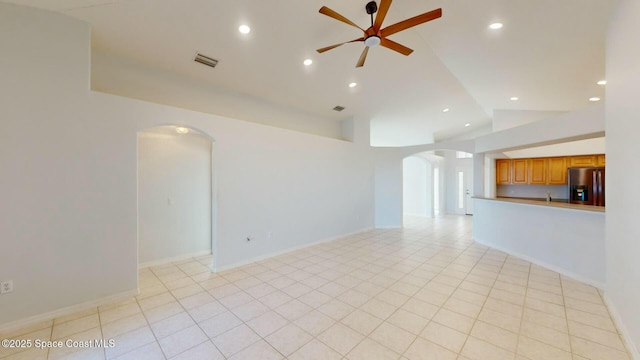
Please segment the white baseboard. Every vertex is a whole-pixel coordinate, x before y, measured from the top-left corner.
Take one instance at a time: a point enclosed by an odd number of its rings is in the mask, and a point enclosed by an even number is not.
[[[506,253],[510,255],[515,256],[532,263],[549,269],[574,279],[590,285],[602,290],[605,288],[605,284],[592,279],[587,278],[581,275],[575,273],[563,268],[544,262],[532,257],[489,243],[475,237],[474,236],[473,240],[478,243]]]
[[[206,250],[198,252],[195,253],[185,254],[173,257],[160,259],[142,263],[139,264],[138,267],[140,269],[156,266],[163,265],[168,263],[181,261],[196,257],[212,254],[212,250]]]
[[[292,247],[280,251],[272,252],[268,253],[260,256],[226,265],[218,266],[214,264],[213,272],[220,272],[228,270],[263,260],[277,256],[294,251],[320,244],[344,238],[350,236],[365,232],[373,229],[372,227],[368,227],[349,233],[329,238],[323,239],[310,243]]]
[[[626,347],[628,351],[631,355],[633,360],[640,360],[640,352],[636,346],[633,342],[627,328],[614,304],[605,292],[603,298],[604,296],[604,301],[609,310],[615,325],[620,332],[624,341]]]
[[[62,308],[37,315],[32,316],[0,325],[0,333],[5,333],[21,329],[38,323],[73,314],[77,312],[100,306],[111,304],[130,299],[139,293],[139,289],[134,289],[123,292],[98,299]]]

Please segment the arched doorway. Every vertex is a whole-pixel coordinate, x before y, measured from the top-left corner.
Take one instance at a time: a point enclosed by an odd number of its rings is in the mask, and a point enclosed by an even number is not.
[[[210,137],[194,129],[174,126],[159,126],[138,132],[138,265],[142,267],[211,254],[213,249],[215,208],[214,204],[213,175],[213,163],[214,143]]]

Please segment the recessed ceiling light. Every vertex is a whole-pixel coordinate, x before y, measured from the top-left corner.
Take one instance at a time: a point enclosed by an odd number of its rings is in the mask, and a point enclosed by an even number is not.
[[[445,108],[441,111],[445,113],[450,111],[450,109],[449,108]]]
[[[605,80],[601,80],[596,83],[599,85],[606,85],[607,81]]]
[[[245,34],[246,34],[250,33],[251,29],[248,25],[243,25],[245,24],[241,25],[240,25],[238,29],[240,33]]]
[[[590,99],[589,97],[589,101],[594,102],[596,102],[602,100],[598,97],[591,97]]]
[[[305,59],[303,62],[303,63],[305,66],[309,66],[314,62],[310,59]]]
[[[513,96],[515,97],[511,97],[510,100],[513,101],[518,101],[519,99],[520,98]]]
[[[180,134],[187,134],[189,131],[189,129],[184,127],[176,127],[176,132]]]
[[[500,29],[504,26],[503,25],[502,23],[495,22],[497,23],[493,23],[489,25],[489,28],[495,30]]]
[[[351,82],[348,86],[351,88],[353,88],[357,86],[357,83],[353,82]]]
[[[468,123],[467,123],[463,126],[468,127],[472,124]]]

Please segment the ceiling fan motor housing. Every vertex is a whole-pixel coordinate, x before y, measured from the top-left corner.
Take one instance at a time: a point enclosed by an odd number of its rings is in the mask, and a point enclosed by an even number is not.
[[[371,15],[377,12],[378,8],[376,2],[374,1],[370,1],[366,6],[366,10],[367,14]]]

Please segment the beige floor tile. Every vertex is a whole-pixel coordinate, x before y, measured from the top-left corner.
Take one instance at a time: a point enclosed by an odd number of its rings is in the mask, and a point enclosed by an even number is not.
[[[399,327],[410,332],[415,335],[420,334],[430,320],[421,317],[415,314],[400,309],[388,317],[386,321]]]
[[[340,354],[335,351],[321,342],[314,339],[309,342],[303,346],[287,358],[289,359],[294,360],[338,360],[342,358]]]
[[[491,324],[480,321],[476,321],[470,335],[484,341],[501,348],[515,353],[518,341],[518,337],[517,333],[512,332]]]
[[[499,300],[522,306],[524,303],[525,298],[524,294],[519,294],[504,290],[493,288],[488,297]]]
[[[211,341],[206,341],[201,344],[194,347],[170,359],[173,360],[224,360],[225,358],[219,350],[215,347]]]
[[[572,360],[571,353],[538,341],[531,339],[527,337],[521,336],[518,345],[518,354],[532,360]]]
[[[298,296],[298,300],[308,305],[313,308],[316,308],[332,300],[332,297],[318,291],[313,290],[299,297]]]
[[[572,337],[576,337],[584,339],[617,349],[621,351],[626,351],[624,346],[618,333],[604,330],[598,328],[572,321],[568,321],[569,331]]]
[[[606,317],[589,313],[574,309],[570,308],[566,308],[567,319],[569,320],[599,328],[607,331],[616,332],[617,330],[610,317]]]
[[[309,312],[314,309],[309,306],[303,303],[296,299],[294,299],[276,308],[275,311],[290,321],[293,321],[301,317]]]
[[[565,299],[566,307],[606,317],[610,315],[608,311],[604,304],[596,304],[591,302],[570,298],[568,297]]]
[[[207,292],[203,291],[198,293],[179,299],[179,303],[186,309],[188,310],[210,303],[217,301]]]
[[[443,308],[474,318],[476,318],[480,312],[482,306],[457,299],[452,297],[443,305]]]
[[[399,359],[400,356],[401,355],[385,347],[369,338],[365,338],[362,342],[355,347],[348,355],[347,353],[346,359],[351,360],[392,360]]]
[[[438,345],[430,341],[418,337],[404,354],[405,357],[411,360],[455,360],[458,356],[457,354]]]
[[[360,309],[369,313],[379,318],[384,319],[388,318],[392,313],[396,311],[397,307],[383,301],[375,299],[372,299],[360,307]]]
[[[295,324],[315,337],[330,327],[335,324],[336,321],[328,316],[316,310],[311,311],[300,318],[294,321]]]
[[[102,325],[102,332],[104,339],[112,339],[122,334],[148,325],[147,321],[143,314],[139,313],[134,315],[111,322],[107,324]]]
[[[525,307],[531,309],[546,313],[555,316],[562,318],[566,316],[565,310],[564,306],[528,297],[527,296],[525,303]]]
[[[24,331],[17,330],[2,336],[2,339],[30,340],[34,343],[36,339],[44,341],[49,341],[51,336],[51,328],[45,328],[28,333],[24,333]],[[26,351],[26,348],[16,347],[10,347],[0,346],[0,358],[4,358],[10,356],[17,356],[16,354]],[[14,335],[16,334],[22,334],[20,335]]]
[[[430,322],[420,335],[421,337],[456,353],[459,353],[466,340],[468,335],[435,322]]]
[[[68,321],[75,320],[86,317],[90,315],[97,314],[98,312],[98,308],[94,307],[82,311],[76,312],[72,314],[65,316],[56,318],[52,321],[54,325],[59,325]],[[133,303],[136,302],[134,298],[121,302],[117,302],[117,306],[113,306],[109,307],[109,305],[101,306],[102,311],[112,308]],[[39,330],[38,328],[33,330]]]
[[[365,336],[370,334],[377,326],[381,324],[383,320],[368,313],[359,309],[357,309],[346,317],[341,320],[341,324],[342,323],[355,330]]]
[[[265,339],[268,343],[281,353],[288,356],[296,351],[313,339],[313,337],[297,326],[293,324],[289,324],[278,330],[267,337]]]
[[[260,337],[248,327],[242,324],[226,332],[211,339],[213,343],[220,351],[227,358],[237,353],[258,341]]]
[[[226,311],[226,308],[217,301],[214,301],[194,308],[188,309],[188,312],[193,319],[197,322],[201,322]]]
[[[184,311],[184,308],[176,301],[171,302],[148,310],[143,311],[144,315],[150,323],[156,322]],[[102,321],[103,327],[106,322]]]
[[[485,303],[483,308],[492,310],[509,316],[517,318],[521,318],[523,311],[523,307],[518,305],[507,302],[489,297]]]
[[[104,324],[124,318],[136,314],[141,313],[141,310],[137,303],[132,303],[127,305],[122,306],[112,309],[100,312],[100,323]],[[163,294],[159,296],[164,296]],[[148,299],[154,299],[153,298]],[[141,301],[147,301],[146,300]]]
[[[470,332],[475,320],[475,319],[444,309],[441,309],[434,317],[432,320],[442,325],[444,325],[466,334]]]
[[[316,337],[319,340],[339,353],[344,356],[362,340],[364,339],[364,336],[342,324],[336,323]]]
[[[566,351],[571,351],[569,337],[568,333],[559,331],[526,320],[522,322],[522,327],[520,331],[520,335],[539,341]]]
[[[231,360],[254,360],[258,359],[263,360],[275,360],[284,359],[284,357],[277,351],[266,342],[264,340],[260,340],[236,354],[229,358]]]
[[[157,339],[161,339],[168,336],[187,328],[191,327],[196,324],[191,317],[185,312],[183,312],[172,316],[155,323],[151,324],[151,328],[155,335]]]
[[[370,300],[370,296],[367,295],[355,290],[351,289],[336,297],[337,299],[345,303],[355,307],[358,307]]]
[[[427,319],[431,319],[436,314],[439,309],[439,307],[423,301],[415,298],[411,298],[403,305],[402,305],[401,309],[420,316]]]
[[[139,303],[139,307],[144,311],[172,302],[176,300],[174,296],[168,292],[158,295],[152,296],[138,301],[138,304],[127,305],[120,308],[119,309],[131,306],[132,307],[137,307]],[[101,318],[104,319],[104,315],[118,310],[116,309],[101,313]],[[132,315],[130,313],[126,315]]]
[[[48,349],[44,348],[31,348],[29,349],[24,349],[23,351],[12,353],[13,354],[6,357],[2,357],[3,360],[46,360],[48,355]]]
[[[600,360],[629,360],[630,358],[627,353],[587,340],[575,337],[571,337],[571,342],[572,350],[574,354],[585,357],[589,359]]]
[[[191,296],[205,291],[202,287],[193,281],[194,280],[189,279],[192,283],[193,284],[189,285],[175,289],[171,289],[171,292],[174,297],[179,300],[183,298]]]
[[[370,334],[369,338],[376,341],[382,345],[400,354],[404,353],[417,337],[415,335],[394,325],[387,322],[384,322]]]
[[[334,299],[317,308],[317,310],[337,321],[338,321],[345,317],[355,310],[355,307],[352,306],[336,299]]]
[[[138,329],[128,332],[118,336],[113,339],[115,344],[114,348],[106,348],[105,350],[107,358],[111,358],[122,355],[143,346],[156,341],[152,331],[149,327],[143,327]]]
[[[568,333],[567,321],[564,317],[560,317],[553,315],[540,311],[529,308],[524,308],[523,319],[525,321],[543,326],[547,328],[553,329],[561,332]]]
[[[294,299],[286,294],[278,290],[276,291],[257,299],[261,302],[270,308],[274,309]]]
[[[265,337],[276,331],[289,323],[289,321],[280,315],[273,311],[270,311],[266,313],[247,322],[247,325],[253,329],[256,333],[262,337]]]
[[[157,342],[152,342],[148,344],[126,353],[113,359],[115,360],[164,360],[165,356]]]
[[[90,329],[100,327],[100,322],[99,317],[97,312],[90,315],[65,322],[61,324],[54,324],[51,337],[53,340],[62,339],[66,339],[71,335],[85,331]]]
[[[485,341],[476,338],[471,335],[467,340],[460,354],[474,360],[485,360],[489,359],[494,360],[513,360],[515,356],[515,353],[496,346]]]
[[[232,309],[248,303],[255,299],[243,291],[239,291],[231,295],[224,297],[218,299],[219,302],[227,308]]]
[[[236,327],[243,322],[232,313],[227,311],[202,322],[198,324],[210,339],[218,336]]]
[[[498,326],[502,328],[516,333],[520,330],[521,320],[519,317],[515,317],[492,310],[488,308],[483,308],[479,314],[478,319],[490,324]]]

